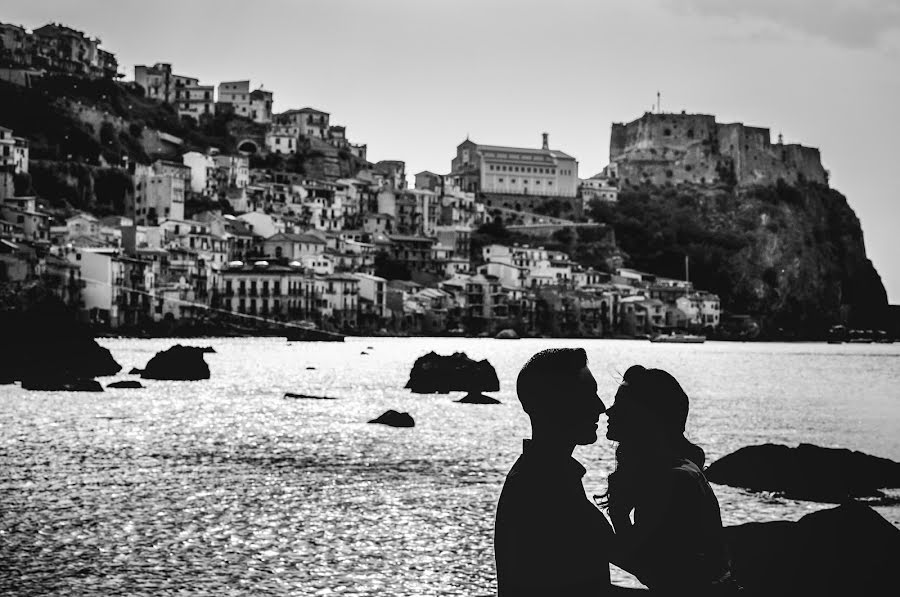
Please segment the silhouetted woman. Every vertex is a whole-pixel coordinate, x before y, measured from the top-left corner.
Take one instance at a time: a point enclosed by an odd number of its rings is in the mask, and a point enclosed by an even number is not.
[[[619,442],[616,452],[617,468],[610,476],[605,502],[616,533],[616,554],[612,561],[633,574],[655,593],[678,595],[728,595],[739,590],[731,577],[718,502],[702,471],[705,458],[703,450],[685,439],[684,432],[688,411],[688,397],[673,376],[662,370],[633,366],[626,371],[613,406],[606,412],[609,418],[607,438]]]

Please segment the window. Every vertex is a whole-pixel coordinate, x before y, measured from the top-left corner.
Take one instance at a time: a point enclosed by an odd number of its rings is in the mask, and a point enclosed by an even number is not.
[[[504,181],[504,179],[503,178],[499,178],[498,181],[499,183],[503,183]]]

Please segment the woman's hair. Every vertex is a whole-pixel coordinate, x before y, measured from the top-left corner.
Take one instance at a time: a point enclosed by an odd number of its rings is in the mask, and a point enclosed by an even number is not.
[[[675,457],[689,460],[702,469],[705,462],[705,454],[702,449],[685,438],[684,433],[689,407],[689,398],[676,379],[666,371],[659,369],[647,369],[640,365],[634,365],[625,372],[620,392],[653,414],[660,430],[665,434],[667,443]],[[647,463],[630,456],[643,447],[620,444],[616,447],[616,484],[626,491],[633,482],[636,476]],[[611,482],[606,493],[602,495],[604,505],[608,505],[616,492]]]

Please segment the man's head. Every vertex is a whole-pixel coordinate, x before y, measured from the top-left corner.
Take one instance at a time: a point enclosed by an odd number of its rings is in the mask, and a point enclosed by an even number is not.
[[[579,445],[586,445],[596,441],[597,421],[606,408],[597,394],[597,383],[587,367],[587,356],[583,348],[546,349],[532,356],[520,371],[517,381],[517,393],[523,408],[532,420],[533,427],[548,428]]]

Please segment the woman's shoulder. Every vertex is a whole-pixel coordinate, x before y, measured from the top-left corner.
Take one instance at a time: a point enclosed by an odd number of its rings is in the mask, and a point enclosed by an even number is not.
[[[674,461],[669,471],[670,480],[673,485],[683,487],[703,487],[707,485],[705,476],[699,467],[693,461],[686,459],[679,459]]]

